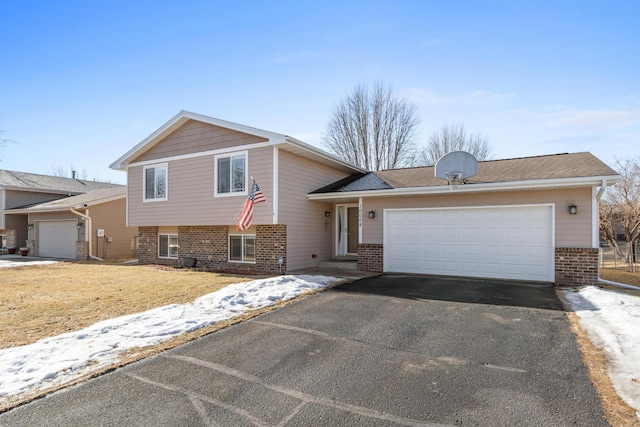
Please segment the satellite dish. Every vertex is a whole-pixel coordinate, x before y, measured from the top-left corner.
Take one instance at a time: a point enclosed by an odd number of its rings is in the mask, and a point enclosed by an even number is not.
[[[476,175],[478,172],[478,161],[471,153],[464,151],[453,151],[444,155],[436,162],[434,170],[435,177],[447,180],[451,188],[455,189],[458,183],[469,177]]]

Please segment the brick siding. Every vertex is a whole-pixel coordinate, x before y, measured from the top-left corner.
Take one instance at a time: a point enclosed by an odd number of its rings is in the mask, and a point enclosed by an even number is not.
[[[205,270],[235,273],[280,273],[280,268],[277,260],[282,257],[284,262],[281,270],[286,271],[286,225],[258,225],[256,229],[256,263],[240,263],[228,262],[228,226],[178,226],[179,260],[157,258],[157,227],[139,227],[139,246],[138,255],[140,264],[159,264],[177,266],[183,266],[183,258],[196,258],[196,268]]]
[[[599,249],[595,248],[555,248],[555,284],[558,286],[573,286],[590,285],[597,282],[599,273],[598,269]]]
[[[358,244],[358,254],[357,269],[362,271],[383,272],[383,244]]]

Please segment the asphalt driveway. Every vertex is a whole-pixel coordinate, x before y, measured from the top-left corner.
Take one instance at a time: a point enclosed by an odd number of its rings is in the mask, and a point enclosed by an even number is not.
[[[390,426],[395,425],[577,425],[608,426],[560,303],[550,285],[394,275],[382,275],[336,287],[154,357],[0,415],[1,426],[71,426],[104,425],[205,426],[276,425],[285,426],[340,425]]]

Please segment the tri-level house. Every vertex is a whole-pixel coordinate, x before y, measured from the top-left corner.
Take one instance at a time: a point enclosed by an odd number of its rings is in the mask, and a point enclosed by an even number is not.
[[[139,228],[139,262],[180,265],[184,259],[196,260],[198,266],[215,270],[277,273],[317,266],[320,261],[349,258],[356,260],[359,270],[482,277],[575,284],[592,283],[598,279],[598,200],[604,190],[619,178],[615,171],[589,153],[564,154],[469,163],[467,171],[443,170],[445,166],[456,169],[456,162],[442,162],[439,173],[436,166],[370,172],[287,135],[275,133],[188,112],[182,111],[112,164],[111,168],[128,172],[127,224]],[[250,228],[239,231],[237,223],[255,180],[267,201],[255,204]]]

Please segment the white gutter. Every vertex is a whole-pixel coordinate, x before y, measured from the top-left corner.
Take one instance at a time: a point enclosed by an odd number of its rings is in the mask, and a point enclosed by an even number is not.
[[[88,229],[88,238],[89,254],[89,258],[96,259],[94,260],[104,261],[103,259],[92,255],[92,222],[91,217],[87,215],[77,211],[73,207],[69,208],[71,212],[85,219],[86,223],[85,231]]]
[[[601,186],[596,196],[596,200],[599,201],[601,198],[606,188],[607,184],[607,180],[603,178],[601,184]]]
[[[312,194],[307,194],[308,200],[321,200],[360,197],[406,196],[411,195],[442,194],[464,193],[496,191],[517,190],[543,188],[543,189],[571,187],[576,186],[593,186],[599,184],[607,179],[616,180],[617,176],[609,177],[587,177],[533,180],[491,183],[478,183],[459,185],[454,191],[445,185],[440,186],[395,188],[389,189],[340,192]]]

